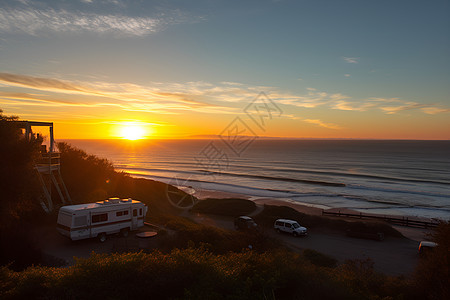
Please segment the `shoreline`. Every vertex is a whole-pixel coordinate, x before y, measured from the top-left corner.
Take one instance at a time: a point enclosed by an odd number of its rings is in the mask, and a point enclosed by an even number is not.
[[[336,207],[334,208],[323,205],[306,203],[297,201],[287,198],[267,197],[255,196],[233,192],[228,192],[216,190],[194,189],[195,191],[192,195],[196,197],[200,200],[203,200],[207,198],[217,198],[221,199],[228,198],[239,198],[253,201],[257,204],[282,205],[288,206],[309,214],[318,215],[318,214],[322,215],[322,211],[336,212],[340,211],[342,213],[357,214],[362,213],[366,215],[379,216],[386,216],[398,218],[408,218],[411,220],[423,221],[430,222],[436,220],[435,218],[430,218],[408,215],[386,214],[362,212],[358,210],[342,207]]]

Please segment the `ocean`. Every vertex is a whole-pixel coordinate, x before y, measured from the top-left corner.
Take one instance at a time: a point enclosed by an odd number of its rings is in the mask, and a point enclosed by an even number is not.
[[[250,140],[244,137],[240,140],[157,140],[134,141],[120,140],[63,140],[69,143],[99,157],[106,158],[113,162],[116,169],[127,172],[133,176],[146,178],[186,187],[188,191],[203,189],[239,193],[256,197],[267,197],[283,199],[321,208],[348,208],[367,213],[390,215],[415,216],[450,220],[450,141],[416,141],[402,140],[398,141],[370,140],[302,140],[264,139]]]

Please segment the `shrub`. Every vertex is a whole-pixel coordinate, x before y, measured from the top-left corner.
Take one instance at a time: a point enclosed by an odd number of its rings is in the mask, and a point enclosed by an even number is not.
[[[323,267],[334,268],[337,266],[337,260],[334,258],[321,253],[311,249],[305,249],[303,252],[303,256],[304,256],[306,260],[310,261],[313,264],[317,266]]]

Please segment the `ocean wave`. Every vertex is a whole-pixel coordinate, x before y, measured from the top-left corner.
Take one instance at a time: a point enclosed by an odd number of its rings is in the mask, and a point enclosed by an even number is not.
[[[217,172],[213,172],[205,170],[198,170],[209,174],[224,175],[238,177],[243,177],[259,179],[272,180],[284,181],[289,182],[293,182],[309,184],[321,185],[326,186],[343,187],[347,186],[343,183],[330,182],[313,180],[298,179],[282,177],[266,176],[262,175],[258,175],[244,174],[239,173]]]
[[[450,182],[437,180],[408,178],[401,178],[397,177],[356,173],[329,171],[302,169],[268,167],[259,167],[248,165],[243,166],[241,165],[236,165],[235,168],[256,169],[263,172],[265,171],[286,173],[305,174],[309,174],[318,175],[326,177],[334,176],[365,179],[373,179],[386,182],[387,183],[399,182],[408,183],[427,183],[443,185],[450,185]],[[319,180],[300,179],[296,178],[274,176],[258,175],[254,174],[216,171],[206,170],[201,169],[197,170],[196,169],[188,171],[184,170],[177,170],[154,168],[142,168],[136,167],[120,166],[119,169],[126,169],[146,171],[167,172],[190,173],[195,174],[195,172],[199,172],[201,174],[221,174],[231,176],[248,177],[272,180],[277,180],[293,182],[300,182],[310,184],[317,184],[335,186],[345,186],[345,183],[338,182],[338,183]],[[183,163],[183,165],[195,167],[198,165],[194,163]],[[231,167],[234,165],[230,165],[227,167]]]

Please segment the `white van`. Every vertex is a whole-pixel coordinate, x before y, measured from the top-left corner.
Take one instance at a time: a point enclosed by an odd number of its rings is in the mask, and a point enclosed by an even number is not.
[[[144,219],[148,208],[143,202],[130,199],[109,198],[108,200],[101,201],[94,203],[64,206],[60,208],[57,223],[57,230],[63,235],[75,240],[98,237],[101,242],[106,241],[107,235],[121,232],[123,236],[127,236],[129,231],[138,229],[144,225]]]
[[[307,230],[306,228],[299,225],[299,223],[293,220],[283,219],[277,219],[274,224],[274,229],[278,232],[286,232],[294,235],[295,236],[306,236],[307,234]]]

